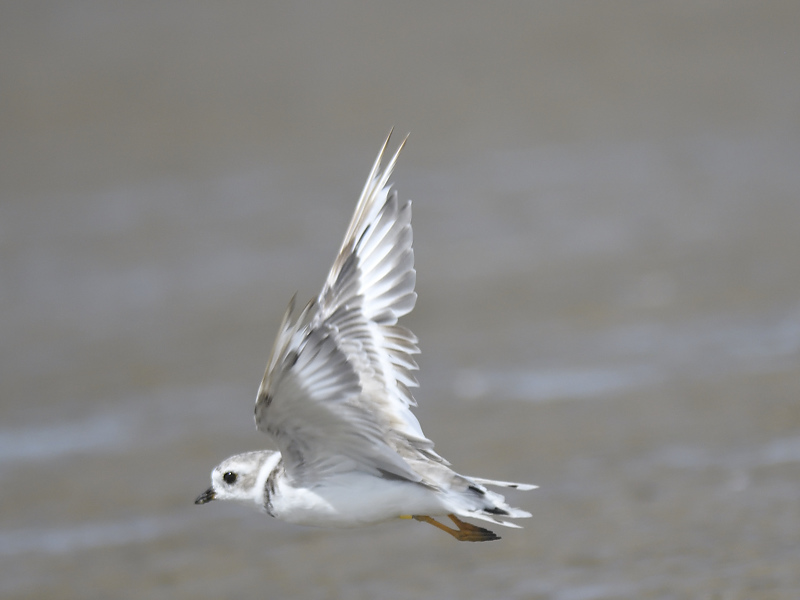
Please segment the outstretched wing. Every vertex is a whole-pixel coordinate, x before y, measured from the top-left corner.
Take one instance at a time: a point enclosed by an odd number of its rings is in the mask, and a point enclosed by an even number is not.
[[[416,404],[409,389],[418,385],[412,372],[418,368],[412,356],[419,352],[415,335],[396,321],[413,309],[416,299],[413,260],[410,200],[402,203],[388,182],[405,139],[384,170],[381,164],[388,137],[368,177],[340,250],[319,297],[293,318],[293,301],[284,317],[256,399],[256,427],[274,437],[283,455],[287,474],[298,482],[313,482],[337,472],[358,470],[416,481],[423,479],[408,463],[421,458],[442,462],[409,407]]]

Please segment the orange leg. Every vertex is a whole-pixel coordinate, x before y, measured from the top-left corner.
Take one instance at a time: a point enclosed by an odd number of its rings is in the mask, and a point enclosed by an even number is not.
[[[457,525],[458,529],[453,529],[440,523],[429,516],[416,515],[412,517],[419,521],[428,523],[444,531],[460,541],[465,541],[476,542],[497,540],[501,538],[491,531],[462,521],[452,514],[447,516]]]

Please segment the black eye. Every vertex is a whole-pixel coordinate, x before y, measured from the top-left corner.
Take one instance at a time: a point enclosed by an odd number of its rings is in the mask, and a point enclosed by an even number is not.
[[[223,478],[224,482],[229,485],[231,485],[235,483],[237,478],[237,474],[229,471],[229,472],[224,473]]]

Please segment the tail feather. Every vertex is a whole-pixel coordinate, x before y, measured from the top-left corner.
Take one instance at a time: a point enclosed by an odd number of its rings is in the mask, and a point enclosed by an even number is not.
[[[470,517],[513,528],[520,528],[520,526],[504,519],[528,518],[532,516],[529,512],[509,506],[505,499],[501,494],[488,490],[485,485],[523,490],[531,490],[538,487],[528,484],[491,480],[481,478],[469,477],[468,481],[472,484],[468,487],[471,493],[460,497],[463,503],[457,514],[461,516]]]
[[[539,488],[538,486],[529,484],[486,479],[473,477],[468,478],[476,483],[483,485],[488,485],[498,487],[503,487],[517,489],[521,491],[528,491]]]
[[[511,528],[523,528],[519,525],[509,521],[502,520],[491,514],[480,511],[459,511],[458,515],[490,522],[498,525],[502,525]],[[522,516],[530,517],[530,513],[526,513]]]

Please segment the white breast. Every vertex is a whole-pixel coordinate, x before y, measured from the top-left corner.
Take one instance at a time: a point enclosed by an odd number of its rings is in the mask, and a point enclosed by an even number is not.
[[[439,515],[451,512],[443,503],[438,493],[422,485],[396,480],[389,480],[360,473],[349,473],[328,480],[311,488],[295,488],[282,478],[277,482],[275,493],[271,498],[272,513],[279,519],[295,524],[332,527],[352,527],[385,521],[405,515]]]

